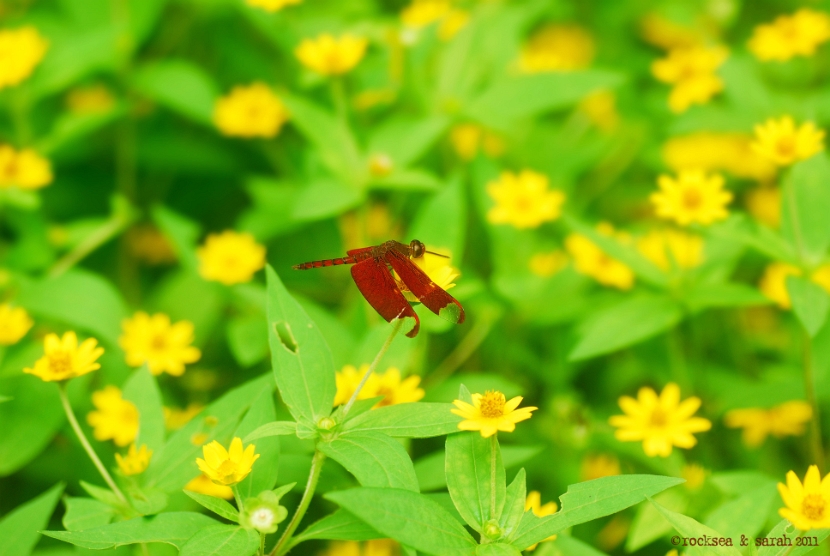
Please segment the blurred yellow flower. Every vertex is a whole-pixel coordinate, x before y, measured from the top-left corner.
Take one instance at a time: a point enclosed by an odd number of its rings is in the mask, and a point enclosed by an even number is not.
[[[36,67],[40,63],[48,48],[48,43],[32,25],[15,29],[0,30],[0,89],[17,85],[30,76]]]
[[[594,454],[583,457],[580,475],[582,481],[587,481],[609,476],[621,475],[620,462],[615,456],[607,454]]]
[[[55,334],[48,334],[44,339],[44,356],[37,360],[31,368],[25,368],[23,372],[35,375],[47,382],[67,380],[99,369],[101,365],[95,361],[104,353],[103,348],[97,346],[97,341],[93,338],[88,338],[79,345],[75,332],[69,331],[60,338]]]
[[[26,149],[18,151],[7,145],[0,145],[0,188],[16,186],[22,189],[32,190],[41,188],[52,183],[53,177],[50,164],[48,160],[38,155],[34,150]]]
[[[533,274],[544,278],[550,277],[554,275],[564,268],[568,263],[568,257],[563,251],[554,251],[550,252],[533,254],[529,262],[528,267]]]
[[[541,496],[540,492],[535,490],[527,493],[525,504],[525,512],[531,511],[537,517],[544,517],[552,515],[557,512],[558,508],[557,504],[555,502],[551,501],[541,505]],[[552,535],[540,542],[546,542],[555,540],[558,535]],[[529,551],[534,551],[537,547],[539,543],[537,543],[524,550]]]
[[[185,370],[185,364],[196,362],[201,356],[200,350],[192,346],[194,327],[190,321],[182,321],[172,324],[168,315],[160,313],[151,316],[140,310],[133,317],[122,322],[123,333],[119,338],[119,345],[125,351],[127,364],[135,368],[146,363],[152,374],[159,375],[165,372],[174,376],[181,376]]]
[[[115,106],[115,98],[109,89],[103,85],[99,84],[85,87],[72,89],[67,95],[66,100],[66,106],[72,112],[79,114],[91,114],[107,112]]]
[[[267,138],[274,138],[280,131],[282,126],[288,119],[289,115],[284,105],[268,86],[262,83],[254,83],[250,85],[234,87],[229,94],[217,100],[214,108],[213,119],[216,126],[223,135],[235,137],[252,138],[258,137]]]
[[[619,404],[625,414],[613,416],[609,419],[611,425],[618,428],[614,435],[618,440],[626,442],[642,442],[644,451],[649,457],[669,457],[674,446],[687,449],[692,447],[698,442],[692,433],[707,431],[711,428],[711,421],[700,417],[691,417],[701,405],[701,400],[695,396],[680,402],[680,387],[674,383],[668,383],[659,396],[652,388],[644,387],[640,388],[637,399],[623,395],[619,400]]]
[[[362,400],[382,396],[382,398],[373,408],[391,405],[416,402],[424,397],[425,391],[419,387],[420,376],[412,375],[402,380],[400,370],[394,367],[390,367],[383,373],[372,373],[358,395],[357,400]],[[336,406],[347,403],[354,393],[362,378],[369,368],[369,364],[364,364],[358,369],[351,365],[344,366],[340,371],[336,372],[336,382],[337,390],[333,406]]]
[[[610,553],[627,538],[631,524],[630,519],[623,514],[617,514],[600,530],[596,537],[598,546],[606,553]]]
[[[25,310],[19,307],[12,307],[9,303],[5,303],[0,306],[0,345],[8,346],[16,343],[26,335],[33,325],[33,321]]]
[[[118,467],[124,475],[136,475],[145,471],[149,465],[153,451],[148,449],[146,445],[142,445],[137,451],[134,442],[129,448],[126,457],[116,452],[115,457]]]
[[[255,444],[249,444],[244,450],[241,438],[234,437],[227,451],[217,440],[203,446],[204,459],[197,457],[196,462],[199,469],[215,483],[228,486],[239,483],[251,472],[253,464],[261,455],[255,453]]]
[[[681,231],[667,229],[665,230],[654,230],[637,240],[637,248],[641,254],[663,270],[668,271],[673,268],[686,269],[694,268],[702,262],[704,245],[703,239],[699,236]]]
[[[400,556],[401,553],[399,544],[391,539],[376,539],[361,543],[353,541],[334,541],[330,542],[326,550],[317,553],[317,556]]]
[[[184,490],[228,500],[234,497],[232,489],[228,486],[216,484],[206,475],[202,473],[187,483]]]
[[[779,509],[779,515],[790,522],[797,529],[801,531],[830,528],[830,475],[825,476],[823,480],[817,465],[812,465],[808,468],[803,485],[793,470],[787,473],[787,484],[779,483],[778,490],[786,507]]]
[[[773,262],[766,267],[759,283],[759,288],[762,293],[777,304],[781,309],[791,309],[791,303],[786,284],[786,278],[789,276],[802,276],[802,270],[790,264],[778,262]],[[830,293],[830,264],[825,264],[814,271],[811,275],[810,280],[817,284]]]
[[[681,477],[686,480],[685,487],[691,491],[697,491],[702,487],[706,479],[708,473],[707,470],[697,463],[685,464],[681,471]]]
[[[381,178],[390,174],[394,169],[394,163],[390,156],[384,153],[373,153],[369,158],[369,171],[372,177]]]
[[[98,441],[112,440],[118,446],[127,446],[136,439],[139,428],[139,413],[135,405],[131,402],[122,398],[121,389],[110,385],[92,394],[92,402],[97,409],[87,414],[87,423],[93,427],[93,435]]]
[[[759,186],[749,191],[746,196],[745,201],[748,212],[758,221],[772,228],[777,228],[780,226],[781,200],[781,192],[779,188],[767,186]]]
[[[498,391],[486,391],[485,394],[472,394],[472,404],[459,400],[454,400],[455,409],[451,409],[452,413],[465,419],[458,424],[459,430],[470,431],[479,431],[482,437],[486,438],[495,435],[498,431],[513,432],[517,423],[531,418],[533,411],[539,408],[529,407],[518,408],[523,398],[518,395],[507,402],[503,393]]]
[[[441,40],[449,40],[466,25],[469,19],[469,15],[466,11],[454,8],[449,0],[413,0],[401,13],[401,21],[404,26],[413,30],[419,30],[434,23],[439,23],[438,35]]]
[[[640,20],[640,33],[643,40],[652,45],[667,50],[692,47],[705,43],[708,35],[701,28],[682,25],[671,20],[657,13],[649,13]]]
[[[749,49],[760,61],[786,61],[796,56],[813,56],[819,46],[830,39],[830,16],[826,13],[803,8],[791,15],[783,15],[776,18],[772,23],[760,25],[756,27],[748,44]]]
[[[279,11],[288,6],[301,4],[303,0],[245,0],[248,6],[260,8],[266,11],[273,13]]]
[[[487,193],[495,201],[495,205],[487,212],[487,221],[492,224],[509,224],[519,229],[538,228],[542,223],[558,219],[561,213],[561,207],[565,200],[565,194],[558,190],[550,190],[548,176],[529,170],[524,170],[519,173],[503,172],[498,179],[487,184]]]
[[[757,152],[751,147],[752,135],[739,133],[698,132],[691,134],[673,137],[664,144],[662,150],[662,157],[667,166],[676,172],[687,169],[699,169],[705,171],[726,171],[739,178],[747,178],[765,182],[775,178],[777,166]]]
[[[228,230],[218,234],[209,234],[204,245],[198,248],[197,253],[199,261],[199,273],[206,280],[217,281],[227,285],[248,282],[252,280],[254,274],[265,266],[265,247],[257,243],[252,235]]]
[[[712,47],[696,46],[692,47],[672,49],[665,58],[654,61],[651,68],[653,75],[660,81],[673,85],[669,98],[669,107],[673,112],[678,113],[685,112],[692,104],[705,104],[717,93],[723,89],[723,81],[714,73],[725,61],[729,52],[723,47],[718,46]]]
[[[742,434],[742,440],[749,447],[761,446],[769,434],[776,438],[782,438],[786,436],[799,436],[804,434],[806,425],[812,418],[812,409],[809,403],[799,400],[793,400],[781,404],[770,409],[751,408],[731,410],[725,415],[724,420],[727,427],[743,429]]]
[[[620,119],[619,115],[616,109],[616,98],[613,92],[606,90],[600,90],[592,93],[583,98],[578,105],[578,110],[587,116],[590,122],[598,128],[606,133],[612,131],[618,127]]]
[[[573,259],[576,270],[581,273],[591,277],[601,284],[623,290],[630,289],[634,284],[634,273],[628,266],[617,260],[610,257],[592,241],[583,235],[576,233],[572,233],[565,238],[565,248]],[[611,225],[603,222],[597,226],[598,231],[604,235],[614,238],[621,242],[625,243],[629,240],[626,235],[615,232]]]
[[[474,159],[481,149],[487,155],[494,158],[502,155],[505,149],[503,140],[498,135],[475,124],[466,123],[454,126],[450,133],[450,141],[457,155],[464,161],[470,161]]]
[[[329,34],[323,34],[314,39],[304,39],[295,51],[295,55],[304,66],[313,71],[325,76],[341,75],[349,72],[363,59],[369,42],[364,38],[347,34],[336,38]]]
[[[578,25],[563,25],[551,24],[543,27],[532,35],[522,49],[519,60],[519,70],[524,73],[535,73],[576,70],[588,67],[594,58],[596,48],[594,39],[588,31]]]
[[[421,270],[437,285],[446,291],[456,286],[454,280],[460,276],[460,272],[450,264],[451,258],[448,252],[437,250],[432,253],[424,253],[422,257],[411,258],[411,261]],[[419,300],[400,279],[396,272],[392,272],[399,288],[407,300],[414,303],[419,302]]]
[[[779,119],[769,119],[763,124],[756,125],[754,129],[756,141],[752,143],[752,147],[755,151],[769,160],[781,166],[789,165],[798,161],[807,159],[824,149],[823,141],[825,132],[816,128],[812,122],[806,122],[797,128],[792,117],[784,116]]]
[[[191,403],[184,409],[172,407],[164,407],[163,412],[165,421],[165,425],[168,430],[177,430],[181,428],[201,412],[204,406],[196,403]],[[204,444],[202,442],[196,444]]]
[[[170,264],[176,262],[177,256],[172,245],[165,235],[157,228],[151,224],[139,224],[130,228],[125,236],[128,248],[131,254],[137,259],[149,265],[155,265]]]
[[[733,196],[731,192],[724,190],[724,178],[718,174],[713,174],[709,177],[703,170],[681,170],[677,178],[673,178],[667,175],[661,175],[658,179],[659,191],[652,194],[649,199],[655,207],[657,216],[661,218],[671,220],[680,225],[688,225],[692,223],[709,224],[728,217],[727,204],[732,200]]]

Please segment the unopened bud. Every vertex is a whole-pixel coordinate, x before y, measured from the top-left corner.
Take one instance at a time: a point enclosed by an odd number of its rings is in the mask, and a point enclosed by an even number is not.
[[[318,429],[329,431],[337,425],[336,421],[330,417],[325,417],[320,419],[317,423]]]

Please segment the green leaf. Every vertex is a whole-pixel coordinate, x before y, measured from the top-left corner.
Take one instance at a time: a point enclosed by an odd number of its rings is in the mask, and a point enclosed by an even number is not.
[[[559,535],[555,541],[546,543],[539,548],[539,556],[607,556],[603,553],[592,546],[569,535]]]
[[[698,522],[692,518],[670,510],[661,506],[652,500],[650,500],[664,517],[668,520],[681,536],[689,538],[696,537],[724,538],[724,535]],[[740,556],[741,552],[733,546],[708,546],[703,549],[693,549],[688,551],[688,553],[708,554],[723,556]],[[738,544],[737,540],[731,540],[734,545]]]
[[[783,236],[793,244],[802,262],[810,266],[818,264],[825,258],[830,242],[830,229],[827,225],[827,215],[830,211],[830,159],[825,152],[820,152],[809,159],[796,163],[784,183],[782,194],[782,217],[781,228]]]
[[[485,523],[489,520],[499,520],[505,503],[506,485],[505,473],[498,444],[494,437],[484,439],[478,431],[456,433],[448,436],[446,442],[445,470],[449,492],[454,504],[462,518],[476,531],[482,532]]]
[[[714,284],[700,283],[695,285],[683,296],[683,303],[688,307],[690,311],[697,312],[710,307],[739,307],[767,305],[773,302],[755,288],[744,284],[736,283],[722,283]]]
[[[310,525],[300,534],[295,537],[297,543],[313,539],[362,541],[382,538],[384,536],[355,516],[342,508]]]
[[[406,116],[399,116],[386,119],[378,126],[374,130],[368,142],[368,149],[369,155],[385,154],[392,159],[394,168],[404,168],[415,162],[426,153],[447,129],[449,121],[445,116],[435,116],[418,118]]]
[[[417,460],[414,465],[419,482],[421,491],[428,491],[446,488],[445,461],[445,454],[443,450],[432,453]],[[502,446],[501,451],[504,467],[508,469],[523,463],[540,453],[544,447],[540,446]]]
[[[290,435],[296,435],[296,423],[292,421],[274,421],[262,425],[251,432],[244,437],[243,442],[246,444],[258,439],[275,436]]]
[[[653,504],[643,503],[638,505],[627,536],[625,546],[625,551],[631,553],[671,533],[673,529],[671,524],[664,518]],[[665,491],[657,495],[652,499],[662,506],[676,512],[685,512],[689,505],[689,497],[686,491],[682,489]]]
[[[268,289],[267,310],[269,325],[269,337],[274,375],[282,398],[294,418],[313,428],[319,419],[327,416],[331,413],[336,389],[334,367],[331,354],[323,337],[302,308],[290,295],[272,268],[267,266],[267,285]]]
[[[121,511],[126,509],[126,505],[122,501],[112,490],[94,485],[81,480],[79,483],[82,488],[97,501],[101,502]]]
[[[504,532],[504,535],[509,537],[517,528],[522,519],[525,512],[526,494],[526,473],[522,467],[516,475],[513,481],[508,485],[506,490],[504,507],[499,522],[500,526]]]
[[[245,529],[235,526],[221,524],[223,525],[213,525],[197,532],[181,549],[180,556],[250,556],[258,550],[260,545],[260,536],[256,531]]]
[[[448,184],[438,193],[423,203],[414,220],[408,232],[406,237],[418,239],[426,244],[428,249],[443,248],[449,250],[453,258],[450,262],[455,265],[462,259],[467,229],[467,216],[464,181],[457,177],[450,180]]]
[[[784,519],[777,524],[769,533],[766,538],[768,545],[762,546],[757,552],[757,556],[802,556],[814,551],[816,545],[810,546],[793,547],[786,545],[777,545],[784,542],[784,536],[788,537],[789,541],[795,544],[794,537],[798,536],[800,532],[796,530],[788,520]],[[817,544],[821,544],[830,534],[830,529],[823,529],[819,530],[811,530],[804,536],[816,538]],[[756,539],[756,545],[759,540],[760,539]],[[766,541],[759,541],[763,543]]]
[[[295,221],[302,222],[321,220],[339,215],[359,205],[364,199],[363,192],[350,185],[332,179],[324,178],[313,181],[299,191],[296,197],[290,217]]]
[[[140,93],[162,105],[188,118],[200,123],[212,126],[212,119],[215,102],[219,95],[215,84],[207,73],[189,61],[169,59],[151,62],[136,68],[132,75],[132,85]]]
[[[394,191],[425,191],[434,192],[439,190],[441,186],[441,181],[433,173],[417,168],[407,168],[403,169],[393,170],[390,174],[382,177],[373,177],[368,185],[370,190]]]
[[[253,314],[245,316],[237,316],[229,319],[226,329],[228,344],[235,359],[241,367],[249,367],[263,360],[268,354],[269,348],[267,322],[262,314]]]
[[[318,445],[318,449],[331,458],[339,463],[357,478],[361,485],[369,487],[385,487],[406,489],[418,493],[418,483],[411,460],[400,442],[382,433],[358,431]]]
[[[511,545],[502,543],[490,544],[480,545],[476,547],[476,556],[521,556],[521,552]]]
[[[69,531],[80,531],[103,526],[109,524],[116,515],[115,510],[109,505],[94,499],[79,497],[65,497],[64,502],[66,510],[62,519],[63,526]]]
[[[74,268],[59,276],[21,284],[20,292],[16,300],[18,304],[25,308],[37,318],[55,320],[84,331],[113,346],[117,345],[121,329],[121,321],[128,316],[128,310],[118,290],[109,282],[97,274],[76,268]]]
[[[786,284],[790,297],[794,313],[811,338],[815,337],[826,321],[828,309],[830,309],[830,297],[822,287],[810,281],[798,276],[786,276]]]
[[[585,359],[612,352],[647,339],[669,329],[679,322],[683,316],[682,308],[669,297],[647,294],[640,294],[626,299],[591,316],[582,328],[582,334],[577,344],[568,356],[572,361]]]
[[[518,119],[533,117],[552,110],[563,108],[576,103],[590,93],[602,89],[614,88],[622,82],[623,76],[619,73],[597,70],[588,70],[562,73],[549,73],[511,77],[496,82],[471,101],[464,109],[466,115],[487,127],[498,129],[507,129]]]
[[[167,512],[148,518],[136,518],[82,531],[43,531],[44,535],[84,548],[95,549],[109,549],[132,544],[161,542],[172,545],[179,549],[195,534],[201,530],[216,523],[213,519],[195,512]]]
[[[392,437],[423,438],[445,435],[458,431],[457,425],[462,419],[451,412],[453,405],[448,403],[436,403],[416,402],[381,407],[367,412],[345,423],[344,430],[349,434],[353,431],[376,431]]]
[[[156,454],[163,447],[165,436],[165,425],[161,395],[155,378],[145,365],[133,372],[123,388],[123,398],[134,403],[139,412],[140,420],[139,432],[135,442],[140,447],[143,443]]]
[[[459,522],[440,505],[426,496],[406,490],[396,489],[364,487],[329,493],[325,496],[361,519],[382,534],[425,553],[440,556],[472,556],[476,545],[475,541]]]
[[[253,467],[250,473],[238,486],[242,499],[254,497],[263,491],[272,489],[276,485],[280,451],[279,437],[271,436],[258,440],[255,446],[257,452],[260,456]],[[266,423],[273,422],[276,417],[274,402],[273,385],[259,394],[252,404],[249,410],[234,433],[234,437],[244,437]]]
[[[618,512],[642,501],[647,497],[663,491],[685,481],[679,478],[648,475],[622,475],[602,478],[572,485],[560,499],[560,511],[550,516],[538,518],[531,512],[526,512],[512,542],[513,546],[524,549],[570,527]]]
[[[218,515],[226,519],[235,523],[239,523],[239,513],[235,507],[225,500],[216,497],[185,490],[184,491],[185,494],[204,507]]]
[[[26,556],[31,553],[40,538],[40,531],[46,527],[64,488],[63,483],[58,483],[54,487],[33,499],[19,506],[3,517],[0,521],[0,556]]]
[[[199,224],[173,211],[162,205],[156,205],[151,210],[152,219],[170,242],[179,260],[185,268],[195,271],[199,265],[196,255],[196,244],[201,233],[201,228]]]
[[[22,375],[22,366],[15,369],[15,376],[0,381],[0,392],[12,398],[7,402],[0,405],[0,422],[2,426],[0,437],[0,476],[8,475],[23,467],[40,453],[49,443],[66,420],[55,384],[46,383],[30,375]],[[29,367],[43,352],[42,347],[38,344],[37,355],[24,364]]]
[[[717,507],[706,517],[705,525],[719,532],[725,537],[739,539],[742,534],[754,538],[762,529],[778,496],[777,490],[773,484],[767,484],[758,488],[749,491],[744,494]]]

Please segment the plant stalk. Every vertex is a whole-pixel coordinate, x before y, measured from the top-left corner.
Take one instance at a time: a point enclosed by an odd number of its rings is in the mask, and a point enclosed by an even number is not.
[[[238,487],[238,483],[231,486],[235,501],[237,505],[239,512],[244,512],[244,506]]]
[[[493,520],[497,519],[496,510],[496,493],[497,487],[496,483],[497,479],[496,469],[497,453],[498,447],[497,434],[493,434],[490,438],[491,450],[491,478],[490,490],[491,488],[490,497],[490,519]]]
[[[309,477],[302,497],[299,505],[287,527],[271,552],[269,556],[281,556],[289,551],[293,545],[290,542],[292,536],[306,512],[312,499],[318,483],[322,466],[326,456],[318,450],[313,455]]]
[[[397,319],[393,325],[393,329],[389,336],[372,362],[349,400],[343,410],[342,415],[345,417],[357,399],[360,392],[376,368],[381,359],[388,349],[401,327],[404,319]]]
[[[810,442],[812,459],[822,472],[825,471],[825,462],[824,451],[822,443],[822,437],[819,407],[815,390],[815,381],[813,365],[812,346],[812,340],[809,335],[805,331],[804,350],[804,382],[807,399],[812,409],[812,413]]]

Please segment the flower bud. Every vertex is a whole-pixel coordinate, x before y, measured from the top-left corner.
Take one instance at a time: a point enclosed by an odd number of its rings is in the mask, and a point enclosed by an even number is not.
[[[329,417],[325,417],[320,419],[317,423],[318,430],[319,429],[328,431],[335,427],[337,423],[333,418]]]
[[[483,532],[484,536],[489,539],[494,540],[498,539],[502,537],[504,532],[496,520],[488,520],[484,525]]]

